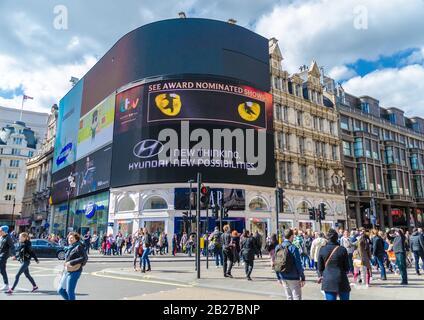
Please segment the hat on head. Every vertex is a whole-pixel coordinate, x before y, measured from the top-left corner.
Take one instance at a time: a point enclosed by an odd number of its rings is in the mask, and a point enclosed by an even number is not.
[[[9,229],[9,227],[5,225],[3,226],[0,227],[0,228],[3,232],[8,233]]]

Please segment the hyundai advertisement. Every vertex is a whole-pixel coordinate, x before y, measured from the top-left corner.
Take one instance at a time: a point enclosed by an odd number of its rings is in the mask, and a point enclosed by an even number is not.
[[[139,184],[183,182],[193,178],[197,172],[202,172],[204,181],[256,185],[275,187],[274,161],[273,157],[274,143],[272,129],[272,98],[270,94],[239,83],[219,79],[209,78],[207,79],[173,79],[147,83],[118,94],[115,109],[116,116],[114,133],[111,186],[116,187]]]

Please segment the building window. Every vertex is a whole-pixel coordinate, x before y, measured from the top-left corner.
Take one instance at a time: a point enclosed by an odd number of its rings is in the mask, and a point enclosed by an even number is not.
[[[167,203],[163,198],[156,196],[152,196],[154,197],[149,198],[143,208],[145,210],[150,210],[167,209],[168,207]]]
[[[375,126],[372,127],[372,132],[374,135],[379,136],[379,128]]]
[[[12,199],[12,195],[6,195],[4,196],[5,200],[6,201],[11,201]]]
[[[385,163],[388,164],[393,164],[395,162],[394,159],[393,147],[389,146],[385,148]]]
[[[352,156],[351,145],[351,143],[346,141],[343,141],[343,154],[346,156]]]
[[[305,139],[303,137],[299,137],[299,152],[302,156],[304,154],[305,150]]]
[[[319,118],[319,129],[320,131],[324,131],[324,120],[323,118]]]
[[[389,189],[389,193],[392,194],[399,194],[399,189],[397,179],[396,171],[389,170],[387,174],[387,177]]]
[[[7,183],[7,185],[6,189],[10,191],[12,190],[16,190],[16,183]]]
[[[367,113],[369,113],[369,103],[364,102],[362,103],[361,104],[361,108],[362,112]]]
[[[411,169],[414,170],[420,170],[420,168],[418,154],[411,154],[410,161],[411,165]]]
[[[354,119],[354,131],[362,131],[362,122],[360,120]]]
[[[300,165],[301,177],[301,182],[303,185],[307,185],[307,169],[305,165]]]
[[[283,109],[283,118],[282,120],[286,122],[288,121],[288,106],[284,106]]]
[[[18,175],[16,172],[9,172],[8,174],[8,178],[11,179],[17,179]]]
[[[377,141],[372,141],[372,149],[373,157],[374,159],[378,160],[380,159],[379,154],[379,146]]]
[[[275,111],[275,119],[277,120],[281,120],[281,106],[280,104],[276,104],[274,105]]]
[[[303,112],[301,111],[297,111],[297,125],[299,126],[303,126]]]
[[[335,160],[339,160],[338,153],[338,149],[336,145],[332,145],[332,159]]]
[[[33,157],[34,153],[33,151],[29,151],[28,153],[28,157],[31,157],[29,158]]]
[[[329,126],[330,134],[333,135],[335,134],[334,126],[334,122],[333,121],[329,121]]]
[[[368,190],[367,178],[366,165],[364,164],[359,164],[357,168],[358,187],[358,190]]]
[[[324,188],[325,186],[325,176],[324,169],[322,168],[318,168],[317,171],[317,176],[318,184],[319,188]]]
[[[289,143],[288,142],[288,134],[283,132],[280,132],[278,136],[278,145],[279,149],[283,150],[287,150],[288,148]]]
[[[371,141],[369,139],[365,139],[365,155],[367,158],[371,158]]]
[[[249,209],[252,211],[269,211],[266,203],[263,199],[259,197],[256,197],[250,201],[249,205]]]
[[[342,115],[341,118],[341,128],[345,130],[350,130],[349,122],[349,118],[345,116]]]
[[[10,160],[10,166],[13,167],[19,167],[20,161],[21,160]]]
[[[304,201],[303,201],[298,205],[297,209],[297,213],[300,214],[308,214],[308,203]]]
[[[414,176],[413,179],[414,194],[416,198],[424,198],[424,190],[421,176]]]
[[[363,145],[362,138],[355,138],[354,145],[354,156],[357,157],[362,157],[364,156],[363,149]]]
[[[15,155],[20,155],[20,149],[18,149],[12,148],[12,153],[10,154]]]

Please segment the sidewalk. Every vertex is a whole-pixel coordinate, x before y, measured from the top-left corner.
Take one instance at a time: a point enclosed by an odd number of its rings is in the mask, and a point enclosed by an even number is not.
[[[173,265],[157,265],[152,261],[152,271],[145,274],[138,272],[134,272],[133,268],[106,268],[97,274],[114,277],[115,276],[131,279],[140,279],[165,282],[176,286],[180,285],[184,287],[203,288],[220,290],[226,293],[231,292],[236,293],[233,298],[237,299],[237,293],[244,295],[249,294],[266,298],[271,299],[285,298],[283,287],[277,283],[276,278],[269,265],[269,260],[264,258],[260,260],[255,260],[255,267],[252,275],[253,281],[247,281],[244,276],[244,267],[236,265],[233,269],[233,279],[223,277],[222,268],[216,268],[214,263],[209,264],[209,269],[206,269],[205,262],[202,262],[201,271],[201,279],[197,279],[197,273],[194,269],[194,267]],[[399,276],[391,274],[388,275],[388,281],[375,280],[371,284],[369,288],[356,287],[352,287],[351,300],[371,300],[404,299],[408,300],[415,299],[423,299],[422,293],[424,289],[424,278],[415,275],[410,268],[409,281],[409,286],[399,286]],[[308,270],[305,272],[306,278],[306,284],[303,290],[303,299],[322,300],[324,299],[323,295],[320,290],[320,285],[316,283],[316,272]],[[379,276],[375,273],[374,280]]]
[[[105,255],[101,254],[97,251],[91,250],[89,256],[89,261],[92,262],[132,262],[134,258],[133,254],[123,254],[122,256],[116,255]],[[149,259],[152,261],[169,262],[191,262],[189,261],[195,262],[195,255],[188,257],[187,254],[177,253],[177,256],[167,255],[149,255]],[[209,263],[215,263],[213,258],[209,256]],[[201,256],[201,260],[206,262],[206,257]],[[264,257],[268,257],[265,254]]]

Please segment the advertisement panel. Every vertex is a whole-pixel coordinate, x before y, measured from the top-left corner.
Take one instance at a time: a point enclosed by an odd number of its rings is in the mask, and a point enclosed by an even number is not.
[[[115,105],[115,95],[113,94],[100,103],[89,112],[81,117],[79,124],[77,155],[77,160],[78,160],[90,153],[106,145],[111,143],[113,136],[114,115]]]
[[[78,128],[77,124],[79,121],[84,81],[82,79],[60,100],[59,105],[59,112],[57,122],[57,131],[55,143],[53,167],[53,173],[58,171],[75,162],[77,151],[77,144]]]
[[[110,176],[112,153],[112,145],[110,144],[91,154],[82,158],[72,165],[65,168],[53,174],[52,199],[52,203],[56,204],[67,200],[67,191],[69,187],[68,178],[72,172],[76,186],[72,191],[71,198],[98,191],[103,189],[107,189],[110,185]]]
[[[79,196],[108,188],[110,185],[110,175],[112,152],[112,145],[108,145],[93,153],[78,160],[75,167],[76,183],[76,195]]]
[[[231,81],[213,78],[192,80],[184,78],[152,82],[126,91],[118,95],[115,110],[116,116],[113,147],[112,172],[111,182],[113,187],[137,184],[177,182],[186,182],[199,172],[203,173],[203,181],[214,182],[257,185],[275,187],[274,156],[274,144],[272,122],[272,96],[268,93]]]
[[[209,208],[211,208],[217,204],[221,203],[222,196],[224,198],[224,207],[228,208],[233,211],[245,211],[245,190],[241,189],[215,188],[211,188],[211,194],[209,204]],[[189,210],[189,188],[175,188],[174,205],[175,210]],[[192,191],[194,194],[197,190],[193,187]],[[205,206],[202,206],[202,210],[206,209]],[[192,209],[196,209],[194,205],[192,205]]]

